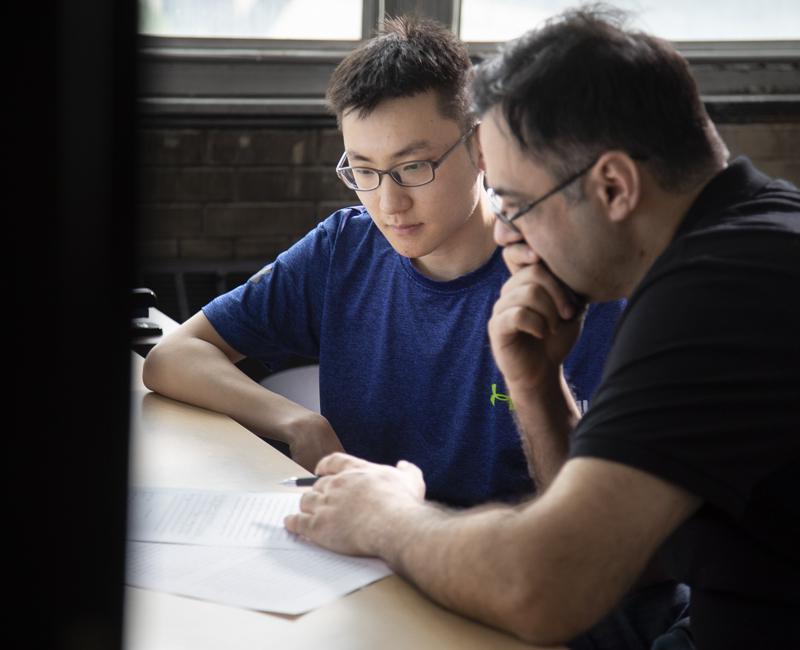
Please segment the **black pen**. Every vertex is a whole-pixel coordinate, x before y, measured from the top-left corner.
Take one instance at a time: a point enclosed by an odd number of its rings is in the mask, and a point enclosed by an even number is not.
[[[312,486],[316,482],[319,477],[315,476],[311,476],[309,477],[291,477],[280,481],[279,484],[284,485],[298,487],[305,487]]]

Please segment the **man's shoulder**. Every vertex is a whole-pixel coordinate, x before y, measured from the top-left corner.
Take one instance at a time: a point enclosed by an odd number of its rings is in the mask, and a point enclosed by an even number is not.
[[[363,237],[371,234],[371,231],[376,230],[373,225],[372,220],[365,207],[360,205],[355,205],[341,208],[333,212],[320,223],[319,227],[328,236],[335,240],[341,237]]]
[[[385,243],[385,239],[374,225],[370,216],[362,205],[339,208],[322,220],[303,237],[279,255],[273,264],[283,268],[306,268],[310,262],[312,266],[334,263],[335,259],[340,263],[345,260],[372,254]]]
[[[739,233],[746,235],[751,233],[767,236],[782,232],[800,235],[800,191],[791,183],[785,180],[768,176],[754,167],[746,157],[740,157],[708,184],[691,211],[699,213],[688,218],[689,226],[681,229],[678,234],[690,238],[724,235],[733,236]]]
[[[339,209],[331,214],[319,224],[314,235],[318,240],[319,245],[324,246],[329,263],[341,270],[345,267],[371,265],[378,259],[383,259],[394,251],[384,236],[374,224],[372,218],[364,206],[357,205]]]
[[[788,181],[771,178],[755,169],[746,159],[739,159],[709,184],[692,208],[670,244],[652,266],[648,274],[649,279],[688,265],[696,273],[712,268],[712,261],[730,264],[731,268],[756,267],[767,269],[783,268],[793,275],[799,270],[797,262],[800,244],[800,191]]]

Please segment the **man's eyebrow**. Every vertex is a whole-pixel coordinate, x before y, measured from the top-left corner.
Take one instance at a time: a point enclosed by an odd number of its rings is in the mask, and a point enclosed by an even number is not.
[[[434,145],[428,140],[417,140],[410,143],[406,146],[390,155],[390,159],[396,160],[410,155],[423,150],[428,150]],[[352,150],[348,150],[347,154],[348,160],[352,161],[367,162],[374,162],[369,157]]]

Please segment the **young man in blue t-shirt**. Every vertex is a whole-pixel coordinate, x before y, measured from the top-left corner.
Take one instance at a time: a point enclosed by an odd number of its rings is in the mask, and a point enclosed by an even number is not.
[[[493,360],[485,327],[509,273],[493,237],[494,218],[484,188],[481,156],[465,90],[471,66],[464,46],[448,30],[427,21],[388,20],[383,33],[346,57],[332,77],[327,98],[341,126],[345,149],[336,171],[342,181],[354,190],[361,205],[337,211],[243,285],[213,301],[162,341],[147,357],[143,379],[148,387],[169,396],[228,414],[259,435],[288,443],[293,459],[311,471],[324,455],[341,450],[383,464],[409,459],[425,471],[429,498],[462,507],[492,500],[519,500],[534,490],[505,383]],[[564,364],[563,381],[585,407],[597,384],[622,302],[590,306],[580,338]],[[261,360],[274,370],[291,354],[320,359],[320,414],[314,413],[250,380],[233,364],[245,356]],[[577,317],[562,339],[571,344],[582,320]],[[560,282],[544,272],[543,285]],[[548,295],[547,286],[529,288]],[[580,415],[577,409],[569,415],[576,422]]]

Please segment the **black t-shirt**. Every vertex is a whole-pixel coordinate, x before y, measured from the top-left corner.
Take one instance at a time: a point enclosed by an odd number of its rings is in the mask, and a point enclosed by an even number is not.
[[[666,479],[701,497],[705,505],[667,540],[660,552],[675,577],[692,586],[691,625],[698,649],[800,648],[800,192],[789,183],[773,180],[754,169],[746,158],[740,158],[713,179],[698,197],[672,241],[635,290],[624,313],[595,399],[575,432],[571,455],[597,457],[621,462]]]

